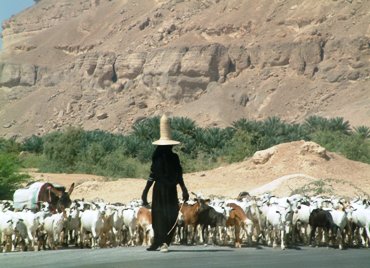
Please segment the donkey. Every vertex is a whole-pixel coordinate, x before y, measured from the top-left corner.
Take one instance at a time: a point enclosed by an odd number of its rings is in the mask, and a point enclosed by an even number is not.
[[[39,204],[43,202],[47,202],[49,204],[49,208],[52,213],[61,212],[63,212],[65,208],[69,208],[71,206],[72,202],[70,198],[70,196],[74,188],[75,184],[73,182],[69,189],[67,193],[65,190],[65,187],[61,186],[61,187],[54,186],[53,184],[49,183],[45,183],[41,188],[38,196],[38,200]]]

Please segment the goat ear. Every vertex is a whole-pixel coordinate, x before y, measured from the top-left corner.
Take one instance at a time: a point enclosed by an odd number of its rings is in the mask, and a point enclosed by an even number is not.
[[[68,191],[68,195],[72,195],[70,194],[72,193],[74,189],[75,183],[72,183],[72,184],[69,189]]]

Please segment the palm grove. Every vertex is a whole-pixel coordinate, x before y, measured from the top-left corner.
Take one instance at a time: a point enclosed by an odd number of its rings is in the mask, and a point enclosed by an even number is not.
[[[126,135],[108,133],[100,130],[89,131],[74,127],[69,127],[62,131],[53,132],[43,136],[31,136],[18,143],[15,139],[0,139],[0,199],[11,199],[13,192],[23,182],[29,178],[20,171],[26,168],[36,168],[42,172],[88,173],[115,178],[121,177],[142,178],[148,175],[153,150],[152,141],[159,138],[159,117],[151,117],[134,124],[130,133]],[[170,121],[174,139],[181,141],[181,146],[176,148],[181,160],[185,172],[192,172],[214,168],[222,164],[241,161],[251,156],[257,151],[282,143],[300,140],[313,141],[331,151],[339,153],[350,159],[364,162],[370,164],[370,128],[366,126],[351,127],[349,122],[340,117],[328,119],[312,115],[300,124],[292,124],[286,123],[276,117],[271,117],[263,121],[241,119],[234,122],[231,127],[223,128],[214,127],[206,128],[198,127],[194,121],[188,118],[180,117],[175,117]]]

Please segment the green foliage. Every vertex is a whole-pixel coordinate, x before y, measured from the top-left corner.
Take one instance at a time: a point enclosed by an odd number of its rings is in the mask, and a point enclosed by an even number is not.
[[[366,163],[370,163],[370,142],[364,139],[358,135],[347,135],[339,131],[332,132],[328,130],[324,131],[315,132],[312,136],[312,140],[329,150],[329,151],[338,152],[342,154],[347,158],[352,160],[361,161]]]
[[[92,131],[88,131],[86,133],[84,130],[84,136],[83,134],[81,148],[86,148],[93,143],[99,143],[103,147],[104,151],[108,152],[112,152],[113,151],[118,147],[122,146],[124,142],[124,138],[120,135],[116,135],[100,130],[96,130]]]
[[[23,168],[37,168],[45,165],[46,161],[47,161],[44,155],[42,154],[29,153],[25,153],[18,156],[19,161],[20,161],[22,169]]]
[[[291,141],[305,140],[309,140],[309,134],[306,129],[302,125],[298,124],[290,124],[292,125],[287,124],[285,127],[285,131],[284,133],[286,142]]]
[[[150,162],[151,160],[151,158],[155,148],[152,144],[152,141],[148,141],[148,140],[142,142],[141,147],[137,156],[137,159],[142,162],[144,163],[146,162]]]
[[[367,193],[363,191],[359,185],[354,184],[345,180],[333,179],[329,178],[325,178],[325,179],[314,180],[307,183],[302,186],[291,191],[290,195],[299,194],[310,196],[325,195],[329,196],[333,194],[338,186],[341,187],[348,187],[356,190],[358,196],[359,195],[367,195]]]
[[[132,157],[137,157],[140,151],[142,144],[142,142],[140,138],[134,135],[130,135],[126,137],[123,148],[124,153]]]
[[[148,176],[149,172],[149,164],[144,165],[139,161],[135,159],[127,157],[118,151],[114,151],[102,159],[100,166],[102,173],[98,175],[104,175],[112,177],[126,177],[131,178],[140,177],[144,177]]]
[[[160,121],[159,117],[155,117],[151,118],[147,118],[138,122],[135,123],[132,128],[133,128],[133,135],[139,138],[140,140],[145,141],[153,141],[157,139],[159,139],[159,129]]]
[[[55,166],[59,169],[65,170],[69,172],[73,171],[76,163],[83,144],[84,132],[81,128],[76,128],[70,127],[63,133],[59,132],[55,132],[50,134],[45,137],[44,142],[44,153],[47,159],[53,162]]]
[[[180,148],[182,152],[186,154],[188,158],[196,158],[198,152],[196,140],[192,137],[179,131],[175,130],[172,131],[172,136],[174,140],[180,141],[181,143],[180,145],[175,147],[176,148]]]
[[[330,118],[328,126],[329,130],[334,131],[334,132],[337,131],[344,134],[348,135],[350,132],[351,128],[349,122],[350,121],[344,121],[344,119],[340,117]]]
[[[370,164],[370,141],[365,141],[362,137],[358,136],[351,136],[345,140],[341,146],[339,150],[341,152],[349,159],[364,162]]]
[[[261,128],[262,123],[258,122],[254,120],[248,120],[244,118],[242,118],[232,123],[232,127],[238,130],[240,130],[251,133],[259,133]]]
[[[306,129],[302,126],[298,124],[288,124],[282,121],[277,117],[270,117],[264,121],[259,122],[254,120],[250,121],[243,119],[234,122],[233,125],[234,128],[251,134],[251,144],[255,145],[255,150],[262,150],[281,143],[304,139],[308,139],[308,133]]]
[[[329,179],[318,179],[320,180],[315,180],[304,185],[303,186],[292,191],[290,195],[300,194],[310,196],[324,195],[323,194],[329,195],[333,194],[333,189],[331,183],[330,185],[331,180]]]
[[[171,128],[177,130],[175,131],[181,132],[183,135],[190,136],[190,138],[193,134],[195,128],[197,127],[194,121],[188,118],[184,117],[176,117],[171,120]]]
[[[107,153],[105,149],[103,144],[98,142],[94,142],[87,146],[87,147],[85,151],[84,152],[82,161],[88,164],[95,165],[99,164],[100,161],[105,157]]]
[[[338,152],[351,159],[370,163],[370,147],[369,142],[370,129],[365,126],[356,127],[352,132],[349,123],[342,118],[336,118],[328,119],[317,116],[311,116],[302,124],[289,124],[276,117],[271,117],[263,121],[240,119],[234,122],[231,127],[223,128],[212,127],[208,128],[198,127],[193,120],[183,117],[175,117],[171,119],[172,138],[181,142],[180,146],[175,146],[174,150],[179,154],[184,172],[190,172],[210,169],[226,162],[230,163],[243,160],[251,156],[258,150],[262,150],[281,143],[299,140],[312,140],[331,151]],[[159,138],[160,117],[153,117],[136,122],[128,135],[117,135],[100,130],[86,131],[80,128],[69,127],[65,130],[48,134],[42,137],[32,136],[26,139],[20,144],[13,140],[0,139],[0,152],[13,153],[22,161],[24,167],[36,167],[45,172],[79,172],[90,173],[113,177],[146,177],[149,172],[152,154],[155,148],[151,143]],[[22,149],[28,153],[19,154]]]
[[[370,127],[364,126],[357,126],[359,127],[355,127],[354,130],[355,134],[362,138],[363,139],[369,139],[370,137]]]
[[[311,133],[319,131],[323,131],[327,129],[326,127],[327,123],[327,119],[317,116],[309,116],[305,121],[303,125],[307,130],[307,131]]]
[[[38,154],[43,152],[43,139],[40,137],[35,135],[31,135],[33,136],[27,138],[22,142],[21,147],[22,150],[25,151],[33,153],[38,153]]]
[[[262,133],[266,135],[264,136],[280,136],[284,134],[284,131],[285,123],[282,122],[280,118],[276,117],[269,117],[263,122],[262,127]]]
[[[252,144],[253,136],[247,132],[245,132],[241,130],[237,130],[232,139],[227,142],[224,151],[224,156],[226,161],[230,163],[234,162],[238,162],[243,160],[247,157],[248,157],[252,156],[255,151],[255,146]]]
[[[310,138],[315,142],[326,148],[327,150],[332,151],[338,151],[340,142],[343,142],[344,138],[343,134],[336,132],[332,132],[327,130],[323,130],[321,131],[317,131],[310,135]]]
[[[316,116],[311,116],[305,120],[304,127],[311,133],[317,132],[320,131],[331,131],[336,132],[336,131],[340,132],[344,134],[349,134],[350,132],[350,125],[348,121],[344,121],[344,119],[340,117],[339,117],[328,119],[322,117]]]
[[[21,183],[26,181],[29,175],[19,173],[20,164],[15,155],[1,153],[0,156],[0,200],[5,199],[13,199],[13,194],[16,189],[20,188]]]
[[[195,133],[195,141],[197,145],[197,149],[209,155],[210,158],[215,159],[220,156],[220,154],[226,143],[228,141],[232,138],[232,132],[228,129],[212,128],[200,129],[198,128]]]
[[[179,156],[183,170],[184,174],[185,173],[208,170],[214,168],[216,168],[220,163],[217,159],[213,159],[209,158],[207,154],[201,152],[197,154],[198,155],[194,158],[189,158],[188,155],[180,151],[176,151],[176,149],[175,148],[175,152],[177,152]]]
[[[194,121],[188,118],[182,117],[176,117],[171,120],[172,138],[181,142],[180,149],[181,147],[181,152],[185,153],[188,158],[195,159],[199,151],[199,145],[197,142],[197,135],[199,136],[199,132],[200,128],[197,127]]]
[[[142,162],[150,162],[152,154],[154,150],[152,143],[155,140],[159,139],[159,133],[160,117],[154,117],[152,118],[147,118],[138,122],[133,125],[133,131],[125,140],[123,149],[125,153],[132,157],[136,158]]]
[[[222,147],[222,146],[225,141],[223,137],[223,134],[221,129],[217,128],[208,128],[201,132],[202,134],[199,136],[201,145],[204,151],[211,154],[215,152],[215,149]]]
[[[9,153],[7,154],[14,153],[19,153],[21,150],[21,146],[14,138],[8,139],[0,138],[0,153]]]

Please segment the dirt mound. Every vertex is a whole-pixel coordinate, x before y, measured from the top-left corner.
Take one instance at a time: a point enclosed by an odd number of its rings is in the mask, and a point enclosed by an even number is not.
[[[268,192],[274,195],[279,196],[289,196],[293,194],[301,194],[311,196],[329,196],[338,195],[344,197],[350,198],[356,196],[368,196],[368,192],[362,190],[359,186],[352,183],[353,182],[346,181],[339,179],[319,179],[303,174],[291,174],[276,179],[271,182],[250,191],[251,195],[256,195]]]
[[[230,197],[235,197],[242,191],[248,191],[254,194],[269,192],[281,196],[285,196],[296,193],[350,196],[370,194],[370,165],[349,160],[337,154],[328,151],[313,142],[298,141],[277,145],[267,150],[258,152],[251,158],[245,161],[217,168],[212,170],[193,173],[184,174],[184,178],[189,190],[195,192],[200,192],[207,196],[212,195]],[[72,198],[84,198],[88,200],[101,199],[111,202],[125,202],[140,197],[146,182],[142,179],[121,179],[113,181],[98,176],[77,174],[50,174],[30,173],[36,179],[45,180],[69,186],[74,180],[77,184]],[[256,162],[256,158],[261,159],[265,153],[269,157],[264,163]]]

